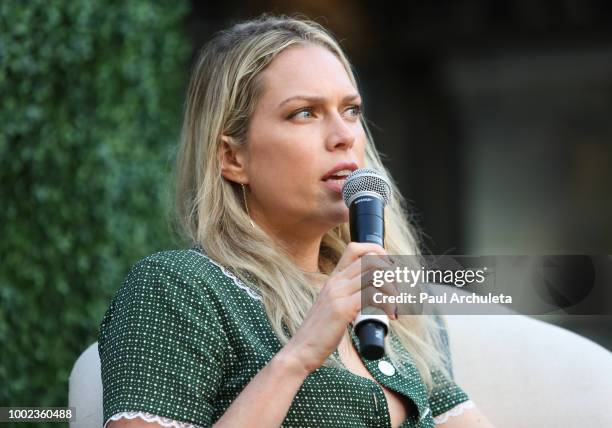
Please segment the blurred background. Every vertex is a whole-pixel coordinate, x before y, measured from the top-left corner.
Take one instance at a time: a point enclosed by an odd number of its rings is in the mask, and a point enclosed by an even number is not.
[[[98,326],[111,299],[131,264],[150,253],[180,245],[168,223],[172,199],[171,176],[189,70],[198,50],[215,31],[264,12],[305,15],[328,27],[340,41],[355,65],[367,115],[379,150],[410,204],[413,220],[422,228],[425,248],[433,254],[612,254],[612,4],[601,0],[525,0],[492,2],[481,0],[406,2],[400,7],[365,1],[245,1],[201,2],[181,0],[151,2],[142,0],[112,3],[67,0],[52,2],[0,2],[0,366],[0,406],[66,406],[68,373],[79,354],[97,339]],[[544,320],[566,327],[612,349],[612,318],[601,316],[542,316]]]

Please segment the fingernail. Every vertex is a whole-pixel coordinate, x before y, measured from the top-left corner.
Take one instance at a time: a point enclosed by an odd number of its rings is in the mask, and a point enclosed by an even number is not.
[[[396,305],[394,312],[394,320],[397,320],[398,318],[398,308]]]

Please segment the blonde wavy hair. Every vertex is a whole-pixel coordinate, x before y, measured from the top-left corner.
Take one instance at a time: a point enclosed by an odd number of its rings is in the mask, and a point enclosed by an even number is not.
[[[310,277],[295,264],[286,249],[273,240],[259,227],[253,226],[242,202],[239,185],[225,179],[221,174],[219,152],[222,134],[229,136],[236,145],[245,145],[249,120],[262,90],[259,75],[278,54],[291,46],[312,44],[326,48],[341,61],[354,87],[358,87],[351,65],[334,37],[319,24],[304,18],[264,15],[255,19],[236,24],[227,30],[218,33],[201,51],[193,69],[186,99],[180,149],[177,156],[176,185],[177,219],[185,238],[200,245],[209,257],[232,271],[241,279],[252,286],[260,295],[271,325],[283,346],[297,330],[317,297],[319,290]],[[433,384],[432,374],[436,369],[448,377],[447,360],[442,348],[441,326],[429,315],[403,315],[391,322],[386,345],[388,355],[400,371],[406,359],[411,358],[430,392]],[[385,227],[385,246],[388,254],[420,255],[416,231],[409,222],[405,202],[392,178],[393,195],[386,208]],[[332,229],[323,237],[319,255],[319,267],[322,272],[330,274],[350,241],[349,223],[343,223]],[[365,160],[366,165],[390,176],[374,146],[371,134],[362,115],[361,121],[367,137]],[[342,363],[334,352],[323,365],[343,368]]]

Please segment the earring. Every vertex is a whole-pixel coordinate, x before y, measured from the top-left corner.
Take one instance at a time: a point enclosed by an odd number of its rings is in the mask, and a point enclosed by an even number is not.
[[[241,183],[242,190],[244,203],[247,214],[247,215],[249,218],[249,220],[253,228],[255,228],[255,226],[250,216],[250,215],[247,203],[246,194],[245,184]]]

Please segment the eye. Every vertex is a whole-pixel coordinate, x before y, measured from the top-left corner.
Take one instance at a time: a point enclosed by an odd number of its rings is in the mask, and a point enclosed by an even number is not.
[[[352,105],[346,110],[348,111],[352,111],[352,116],[359,116],[361,113],[361,106],[359,105]]]
[[[288,118],[291,119],[296,117],[299,118],[308,118],[313,117],[312,112],[312,108],[308,107],[309,108],[304,108],[290,114]]]

